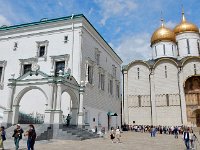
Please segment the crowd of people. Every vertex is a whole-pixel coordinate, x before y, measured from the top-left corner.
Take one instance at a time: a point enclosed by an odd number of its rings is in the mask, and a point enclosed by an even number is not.
[[[27,137],[27,149],[30,150],[34,150],[34,146],[36,137],[36,134],[34,126],[31,124],[30,123],[29,128],[25,133],[24,131],[20,126],[20,124],[17,124],[15,129],[14,130],[12,137],[14,138],[15,150],[18,150],[19,148],[19,143],[23,136],[23,132],[25,137],[26,135]],[[6,135],[5,128],[2,126],[0,129],[0,150],[3,150],[4,148],[4,142],[6,139]]]

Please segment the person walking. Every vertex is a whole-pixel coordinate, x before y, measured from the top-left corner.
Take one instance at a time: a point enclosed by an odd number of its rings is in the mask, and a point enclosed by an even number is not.
[[[20,126],[20,124],[17,124],[16,129],[15,129],[13,134],[12,137],[14,137],[15,149],[18,150],[19,148],[19,141],[22,139],[22,135],[24,131],[23,130]]]
[[[189,150],[190,148],[190,140],[191,136],[190,138],[189,128],[185,131],[184,131],[183,135],[183,139],[185,143],[186,149]]]
[[[36,134],[34,126],[31,124],[29,126],[29,130],[25,132],[27,133],[24,134],[24,136],[28,136],[27,145],[28,150],[34,150],[34,146],[36,138]]]
[[[0,149],[4,149],[3,143],[6,139],[6,134],[4,126],[1,126],[0,131],[1,138],[0,143]]]
[[[120,140],[121,136],[121,132],[119,128],[119,126],[118,126],[115,133],[117,140],[118,140],[117,143],[118,143],[122,142]]]
[[[190,141],[191,149],[195,149],[195,144],[196,136],[193,132],[193,130],[191,130],[190,135]]]
[[[178,139],[178,128],[177,125],[174,129],[174,137]]]
[[[3,136],[0,136],[0,150],[3,150],[4,149],[3,142]],[[2,128],[0,128],[0,135],[2,135]]]
[[[112,139],[112,143],[114,143],[115,136],[115,132],[113,127],[111,127],[110,136],[111,141]]]

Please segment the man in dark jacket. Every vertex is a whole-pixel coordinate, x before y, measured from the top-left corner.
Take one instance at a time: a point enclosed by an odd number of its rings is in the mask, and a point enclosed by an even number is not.
[[[14,141],[16,149],[17,150],[19,149],[19,142],[22,138],[22,133],[24,132],[22,128],[21,128],[19,124],[17,124],[16,129],[15,129],[13,134],[12,137],[14,137]]]
[[[189,140],[190,142],[190,138],[189,127],[183,134],[183,139],[185,143],[185,145],[187,149],[187,150],[191,149],[190,148],[189,142],[190,144]]]

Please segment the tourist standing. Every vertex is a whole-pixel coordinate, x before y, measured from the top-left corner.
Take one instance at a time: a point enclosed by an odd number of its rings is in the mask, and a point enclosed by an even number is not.
[[[190,139],[191,148],[194,149],[195,148],[195,144],[196,136],[193,132],[193,130],[191,130],[190,135],[191,138]]]
[[[31,124],[29,125],[29,129],[30,130],[26,131],[25,136],[28,136],[27,145],[28,150],[34,150],[34,146],[36,137],[36,134],[34,126]]]
[[[188,150],[190,149],[190,137],[189,128],[185,131],[184,131],[183,135],[183,139],[185,143],[185,145],[187,149]]]
[[[72,117],[70,115],[69,113],[66,119],[67,123],[67,127],[68,126],[70,125],[70,121]]]
[[[115,136],[115,132],[113,127],[111,127],[110,136],[110,140],[111,138],[112,143],[114,143]]]
[[[178,127],[175,127],[174,130],[174,134],[175,138],[179,139],[178,138]]]
[[[118,126],[115,133],[116,137],[118,141],[116,142],[120,143],[121,141],[120,140],[121,134],[121,130],[120,132],[119,126]]]
[[[6,139],[6,134],[4,126],[1,126],[0,131],[1,139],[0,146],[0,150],[1,148],[4,149],[3,147],[3,143]]]
[[[12,137],[14,137],[15,149],[18,150],[19,148],[19,142],[22,138],[22,135],[24,131],[23,130],[20,126],[21,125],[17,124],[16,129],[15,129],[13,134]]]

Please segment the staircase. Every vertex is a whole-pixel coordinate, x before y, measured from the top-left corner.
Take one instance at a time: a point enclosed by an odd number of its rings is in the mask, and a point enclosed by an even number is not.
[[[34,124],[35,129],[37,136],[36,141],[46,140],[53,139],[71,140],[84,140],[88,139],[97,138],[100,136],[96,134],[97,133],[94,133],[90,130],[82,128],[78,128],[77,126],[71,126],[67,127],[66,125],[56,125],[38,124]],[[16,127],[17,126],[12,126],[6,129],[6,136],[7,140],[8,140],[12,139],[13,132]],[[24,132],[28,130],[29,129],[28,124],[22,124],[20,125]],[[25,140],[27,139],[23,137],[24,141]]]
[[[100,136],[87,129],[81,128],[76,127],[78,126],[70,126],[68,127],[64,125],[59,125],[59,129],[57,131],[55,135],[54,133],[54,138],[58,139],[71,140],[84,140],[88,139],[97,138]]]

